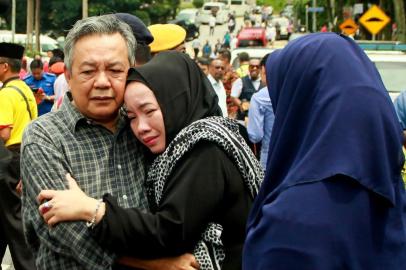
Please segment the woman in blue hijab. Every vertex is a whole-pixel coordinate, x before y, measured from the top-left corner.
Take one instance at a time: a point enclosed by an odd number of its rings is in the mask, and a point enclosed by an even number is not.
[[[349,38],[332,33],[319,33],[310,35],[294,41],[284,48],[271,54],[266,65],[268,87],[275,115],[275,121],[270,146],[266,177],[252,209],[248,223],[248,232],[244,248],[243,267],[247,270],[282,270],[299,269],[303,270],[356,269],[406,269],[406,238],[405,193],[400,174],[404,160],[402,153],[402,132],[389,96],[374,65],[360,48]]]

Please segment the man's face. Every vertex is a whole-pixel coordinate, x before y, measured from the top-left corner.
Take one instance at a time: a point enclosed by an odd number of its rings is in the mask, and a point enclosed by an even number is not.
[[[219,54],[218,58],[223,61],[225,65],[229,65],[230,64],[228,58],[223,56],[224,55]]]
[[[212,61],[209,67],[209,71],[210,73],[213,77],[217,81],[222,79],[224,75],[225,70],[225,66],[223,61],[219,59],[216,59]]]
[[[259,77],[260,71],[260,60],[257,59],[253,59],[249,61],[249,69],[250,77],[254,80],[255,80]]]
[[[3,82],[5,79],[5,75],[8,68],[8,63],[6,63],[4,59],[0,58],[0,82]]]
[[[35,80],[39,80],[38,81],[42,79],[42,75],[43,71],[41,68],[36,68],[31,71],[33,76]]]
[[[113,34],[95,34],[82,37],[75,43],[72,59],[72,63],[71,72],[65,69],[65,75],[69,84],[75,105],[82,114],[99,122],[109,122],[116,119],[118,111],[123,102],[124,91],[125,87],[127,72],[130,66],[128,58],[128,53],[125,40],[118,32]]]

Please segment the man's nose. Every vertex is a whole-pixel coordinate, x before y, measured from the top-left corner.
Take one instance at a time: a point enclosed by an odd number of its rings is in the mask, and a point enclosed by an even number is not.
[[[102,71],[98,73],[95,79],[95,87],[98,88],[106,88],[110,87],[110,81],[108,76],[105,71]]]

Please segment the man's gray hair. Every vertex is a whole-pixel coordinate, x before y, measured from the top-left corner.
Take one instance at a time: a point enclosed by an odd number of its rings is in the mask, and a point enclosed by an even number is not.
[[[74,46],[79,39],[85,36],[96,34],[109,34],[119,33],[124,39],[126,41],[128,53],[128,59],[132,67],[135,61],[135,50],[137,45],[136,40],[129,25],[123,22],[113,15],[103,15],[101,16],[96,16],[90,17],[77,21],[68,34],[66,38],[65,43],[64,49],[65,57],[64,62],[67,69],[71,72],[73,57]]]

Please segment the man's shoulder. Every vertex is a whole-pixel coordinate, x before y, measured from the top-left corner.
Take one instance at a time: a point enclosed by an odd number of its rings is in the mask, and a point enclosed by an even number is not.
[[[43,75],[44,78],[49,81],[55,81],[57,77],[56,76],[55,74],[44,72]]]
[[[27,74],[23,79],[23,81],[28,82],[32,82],[33,80],[34,79],[32,74]]]
[[[30,123],[26,128],[24,134],[24,141],[28,142],[34,142],[38,139],[43,138],[57,138],[58,136],[62,136],[68,132],[68,126],[61,123],[65,122],[64,115],[60,110],[55,112],[50,112],[39,117],[35,120]]]
[[[17,88],[21,91],[26,94],[28,91],[28,93],[32,93],[29,87],[24,81],[20,80],[15,80],[15,81],[8,82],[6,86],[4,86],[0,92],[0,95],[3,96],[18,96],[20,95],[15,88]]]

